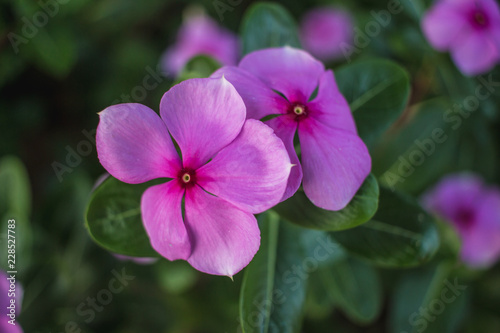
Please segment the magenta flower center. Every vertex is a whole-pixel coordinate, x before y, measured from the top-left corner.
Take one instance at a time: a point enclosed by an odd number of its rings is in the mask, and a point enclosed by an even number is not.
[[[292,115],[295,119],[297,121],[298,121],[306,117],[308,113],[307,107],[305,105],[297,103],[294,103],[290,105],[288,112],[288,114]]]
[[[486,13],[481,10],[474,10],[471,14],[471,21],[474,26],[478,28],[484,28],[488,27],[489,23],[488,17],[487,17]]]
[[[178,180],[181,186],[184,187],[190,187],[196,184],[196,174],[194,170],[185,168],[187,169],[182,169],[178,174]]]
[[[471,209],[463,208],[456,213],[455,219],[456,223],[462,227],[462,228],[466,228],[470,227],[473,223],[475,218],[474,213]]]

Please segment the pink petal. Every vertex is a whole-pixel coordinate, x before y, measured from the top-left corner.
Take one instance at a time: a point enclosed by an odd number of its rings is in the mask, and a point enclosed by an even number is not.
[[[339,210],[345,207],[351,200],[371,170],[371,159],[366,146],[358,136],[348,131],[330,128],[309,117],[300,122],[298,131],[301,147],[301,159],[304,172],[303,187],[307,197],[317,206],[329,210]]]
[[[467,26],[468,23],[466,17],[459,6],[449,1],[440,1],[425,14],[422,20],[422,29],[430,44],[436,49],[440,51],[447,50],[456,40],[460,41],[463,28]]]
[[[244,69],[260,78],[267,85],[273,89],[285,95],[287,99],[293,102],[299,101],[305,104],[318,85],[321,76],[325,70],[323,64],[315,59],[305,51],[287,47],[260,50],[250,53],[241,60],[239,67]]]
[[[451,55],[458,68],[466,75],[475,75],[483,73],[494,67],[500,58],[499,46],[485,34],[480,31],[471,31],[471,32],[462,36],[462,38],[454,43],[451,50]],[[477,51],[481,49],[481,53]]]
[[[477,202],[477,212],[475,224],[470,227],[467,232],[461,233],[463,241],[461,252],[461,256],[462,260],[472,267],[487,267],[492,265],[497,261],[500,256],[500,192],[496,189],[485,190]]]
[[[191,253],[191,239],[182,218],[182,200],[184,193],[184,189],[179,186],[176,180],[162,184],[153,186],[147,189],[144,193],[141,200],[141,207],[143,223],[151,242],[152,247],[161,255],[170,260],[182,259],[187,260]]]
[[[291,170],[286,189],[281,201],[283,201],[291,197],[298,189],[302,181],[302,169],[294,147],[294,138],[297,128],[297,123],[293,118],[286,116],[280,116],[264,122],[273,129],[275,133],[283,142],[288,153],[291,162],[293,166]]]
[[[352,20],[348,12],[334,8],[326,7],[324,8],[317,8],[310,11],[304,15],[300,29],[300,33],[301,41],[305,49],[309,51],[313,55],[323,60],[330,60],[338,58],[342,56],[342,43],[352,44],[353,32],[353,25]]]
[[[333,129],[342,129],[356,134],[357,132],[356,127],[349,105],[344,97],[340,92],[338,88],[332,71],[328,69],[322,76],[319,85],[318,94],[316,98],[308,104],[308,108],[311,110],[310,117]]]
[[[197,179],[200,186],[207,191],[233,204],[242,210],[254,213],[260,213],[279,203],[284,193],[290,172],[291,164],[283,142],[275,135],[270,127],[256,120],[247,120],[240,134],[234,141],[219,152],[212,161],[197,170]]]
[[[247,119],[257,119],[259,120],[268,115],[274,114],[285,113],[289,103],[281,96],[275,92],[257,77],[245,70],[237,67],[227,66],[216,71],[211,77],[214,78],[219,78],[223,76],[232,84],[233,84],[245,103],[247,111]]]
[[[180,160],[171,140],[165,125],[159,116],[152,110],[141,104],[130,103],[111,106],[100,113],[100,119],[96,135],[96,146],[99,159],[104,168],[114,177],[124,182],[133,184],[145,182],[153,179],[165,177],[171,178],[175,177],[180,167]]]
[[[449,175],[444,178],[432,189],[423,196],[423,205],[429,210],[449,221],[455,226],[460,233],[466,233],[469,229],[461,224],[454,221],[458,212],[462,210],[475,210],[475,206],[478,199],[481,195],[483,184],[482,180],[473,174],[465,173]]]
[[[203,15],[195,15],[187,18],[180,29],[177,38],[176,44],[169,48],[162,57],[162,66],[166,71],[175,75],[179,73],[192,57],[199,55],[207,55],[212,57],[224,65],[233,65],[237,64],[239,43],[237,37],[231,32],[218,26],[211,18]]]
[[[260,232],[255,217],[251,214],[243,211],[224,200],[209,194],[196,186],[187,191],[185,200],[186,220],[194,241],[192,254],[188,261],[197,270],[210,274],[232,276],[241,270],[250,262],[260,246]]]
[[[183,167],[196,169],[205,163],[224,147],[234,140],[240,132],[246,117],[245,105],[235,88],[225,78],[215,79],[208,78],[204,79],[190,79],[175,86],[165,93],[160,103],[160,113],[170,132],[182,151]]]

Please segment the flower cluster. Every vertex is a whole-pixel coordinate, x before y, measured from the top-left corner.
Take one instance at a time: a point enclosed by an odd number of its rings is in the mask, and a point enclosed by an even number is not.
[[[306,195],[319,207],[332,210],[342,209],[353,197],[370,171],[371,161],[367,148],[358,136],[348,104],[337,88],[332,71],[326,71],[322,64],[304,51],[285,47],[254,52],[243,59],[238,67],[224,67],[210,78],[187,80],[173,87],[162,97],[159,116],[145,105],[131,103],[111,106],[101,112],[96,138],[99,161],[111,175],[124,182],[134,184],[161,178],[169,178],[163,184],[152,186],[144,192],[141,203],[142,219],[153,248],[168,260],[184,259],[198,270],[212,274],[232,276],[248,264],[260,246],[260,233],[254,214],[261,213],[294,194],[302,181]],[[297,132],[300,140],[300,162],[294,147],[294,137]],[[275,117],[263,123],[260,119],[267,116]]]

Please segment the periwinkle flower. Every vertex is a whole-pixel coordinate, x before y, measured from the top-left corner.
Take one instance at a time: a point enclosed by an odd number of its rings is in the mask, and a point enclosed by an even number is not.
[[[223,75],[235,86],[245,102],[247,109],[247,118],[260,119],[266,117],[273,118],[265,121],[284,142],[293,164],[297,165],[292,170],[283,200],[292,196],[303,181],[303,188],[307,196],[316,206],[329,210],[339,210],[345,207],[353,197],[371,170],[371,159],[366,146],[359,136],[348,103],[338,89],[332,70],[325,70],[323,64],[304,51],[288,47],[283,47],[255,51],[244,57],[238,67],[226,66],[215,72],[211,77],[219,77]],[[294,147],[294,138],[297,132],[301,157],[300,163]]]
[[[284,145],[268,126],[256,120],[245,120],[246,112],[244,103],[234,87],[225,78],[215,79],[191,79],[172,87],[163,97],[160,104],[160,117],[152,110],[142,104],[122,104],[109,107],[101,112],[96,138],[98,155],[101,163],[110,174],[123,182],[135,184],[159,178],[172,178],[163,184],[151,186],[142,194],[141,205],[142,219],[153,248],[160,254],[170,260],[182,259],[188,261],[196,269],[211,274],[232,276],[248,264],[258,249],[260,242],[260,233],[254,214],[262,212],[277,204],[285,191],[286,183],[292,166]],[[175,140],[180,150],[180,156],[171,138]]]
[[[495,0],[440,0],[424,15],[422,22],[422,29],[427,39],[434,48],[440,51],[449,51],[453,60],[462,73],[466,75],[475,75],[483,73],[495,66],[500,61],[500,9]]]
[[[0,270],[0,304],[2,311],[2,315],[0,319],[0,332],[5,333],[22,333],[23,331],[18,321],[18,318],[21,311],[23,290],[21,286],[17,281],[15,284],[15,292],[11,287],[11,280],[7,280],[10,276],[5,273],[4,271]],[[15,321],[9,316],[11,311],[8,307],[15,308]],[[11,324],[14,323],[15,325]]]
[[[223,65],[233,65],[237,63],[239,50],[239,44],[237,36],[231,32],[219,26],[208,16],[198,14],[189,16],[186,18],[178,33],[176,43],[167,50],[162,57],[161,62],[162,69],[168,73],[175,75],[179,73],[192,57],[199,55],[204,55],[211,56]]]
[[[447,176],[443,179],[423,197],[423,204],[431,211],[450,223],[457,232],[462,242],[460,257],[466,264],[472,267],[486,267],[492,265],[500,256],[500,189],[492,186],[486,186],[478,176],[468,173],[461,173]]]
[[[353,23],[350,14],[343,10],[330,7],[320,7],[307,12],[303,17],[300,28],[300,37],[303,47],[314,56],[324,61],[328,61],[337,59],[343,55],[341,46],[343,43],[352,44],[353,34]]]

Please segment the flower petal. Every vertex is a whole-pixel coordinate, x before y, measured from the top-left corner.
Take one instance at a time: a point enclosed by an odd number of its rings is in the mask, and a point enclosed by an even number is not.
[[[305,51],[289,47],[283,47],[260,50],[250,53],[241,60],[239,67],[244,69],[258,77],[271,88],[285,95],[289,101],[306,103],[309,98],[317,86],[320,78],[325,69],[322,63],[315,59]]]
[[[461,10],[460,6],[449,1],[441,1],[429,10],[424,16],[422,20],[422,29],[429,43],[436,49],[440,51],[444,51],[450,48],[450,47],[461,34],[463,28],[467,26],[467,21]]]
[[[247,112],[247,119],[255,119],[259,120],[268,115],[275,114],[285,113],[289,103],[281,96],[275,92],[261,80],[247,71],[238,67],[226,66],[216,71],[211,77],[214,78],[219,78],[223,76],[232,84],[233,84],[245,103]]]
[[[322,76],[319,85],[318,94],[316,98],[308,104],[308,107],[311,111],[310,116],[328,127],[346,130],[356,134],[357,132],[355,123],[348,103],[344,97],[340,92],[337,85],[332,71],[328,69]]]
[[[186,191],[185,205],[186,209],[186,222],[193,237],[193,252],[188,261],[197,270],[210,274],[232,276],[241,270],[250,262],[260,246],[260,231],[255,217],[251,214],[243,211],[224,200],[209,194],[196,186]]]
[[[161,101],[160,110],[161,116],[167,125],[169,131],[180,147],[183,158],[183,167],[196,169],[205,163],[221,149],[234,140],[240,132],[246,117],[245,105],[235,88],[224,78],[216,79],[206,78],[204,79],[192,79],[184,81],[173,87],[165,93]]]
[[[477,212],[475,224],[470,227],[466,232],[462,232],[461,235],[463,242],[461,250],[461,256],[462,260],[472,267],[487,267],[493,265],[500,256],[500,191],[494,189],[487,190],[481,195],[481,199],[477,201]]]
[[[290,172],[290,176],[289,176],[286,189],[281,200],[281,202],[291,197],[298,189],[302,181],[302,169],[296,152],[294,146],[294,138],[297,128],[297,123],[293,118],[286,116],[280,116],[265,122],[265,124],[271,127],[275,133],[283,142],[288,153],[291,162],[293,166]]]
[[[298,131],[301,147],[301,159],[304,172],[303,187],[308,198],[318,207],[329,210],[339,210],[345,207],[353,197],[371,170],[371,159],[366,146],[358,136],[350,132],[342,130],[329,128],[313,119],[309,118],[300,122]]]
[[[481,31],[470,31],[469,33],[465,34],[457,41],[452,45],[451,54],[453,60],[462,73],[470,76],[484,73],[493,67],[500,58],[500,53],[499,49],[500,45],[497,44]],[[476,52],[481,49],[480,53]]]
[[[183,221],[182,214],[182,200],[185,190],[178,185],[176,179],[163,184],[153,186],[147,189],[144,193],[141,200],[141,207],[143,223],[151,242],[152,247],[161,255],[170,260],[182,259],[187,260],[191,253],[191,243],[190,236]]]
[[[247,120],[240,134],[234,141],[219,152],[212,161],[197,170],[197,179],[200,186],[207,191],[233,204],[243,210],[256,214],[264,211],[279,203],[284,193],[290,172],[291,164],[283,142],[275,135],[270,127],[257,120]]]
[[[209,17],[204,15],[196,15],[192,16],[188,16],[184,21],[180,29],[177,37],[176,44],[169,48],[162,57],[162,66],[164,70],[175,75],[179,73],[192,57],[203,54],[213,57],[222,64],[227,65],[234,65],[237,63],[239,42],[236,35],[229,31],[217,25],[217,23]]]
[[[165,125],[159,116],[152,110],[141,104],[130,103],[111,106],[100,113],[100,119],[96,135],[96,146],[99,159],[104,168],[114,177],[124,182],[133,184],[145,182],[153,179],[165,177],[175,177],[180,165],[180,160]]]

